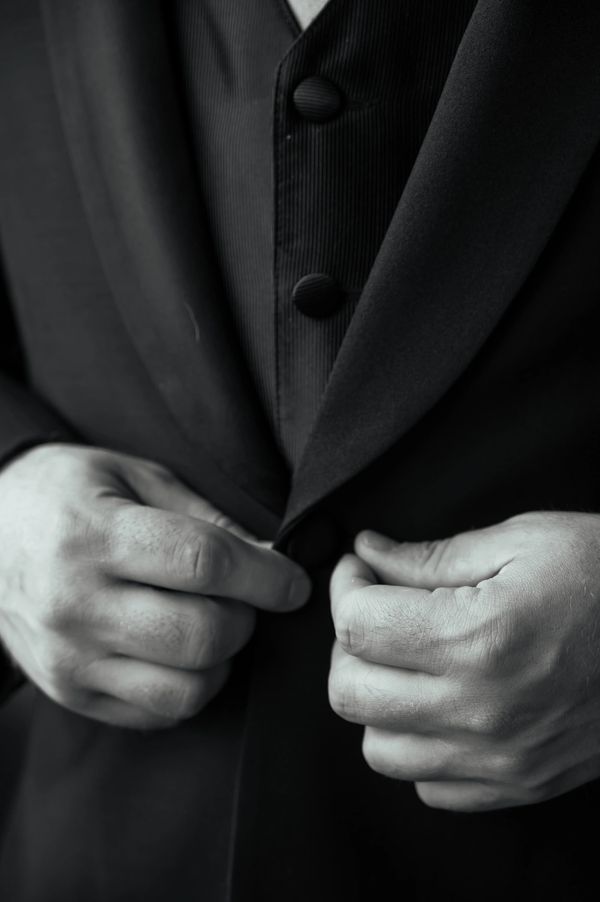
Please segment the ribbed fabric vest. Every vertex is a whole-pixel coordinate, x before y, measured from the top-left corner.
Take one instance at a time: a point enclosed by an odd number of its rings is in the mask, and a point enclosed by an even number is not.
[[[291,469],[298,463],[345,333],[434,112],[459,43],[477,0],[330,0],[304,32],[284,0],[173,0],[163,5],[179,70],[200,185],[212,232],[217,259],[240,346],[231,353],[243,353],[278,444]],[[296,285],[310,273],[325,276],[325,288],[309,284],[310,316],[299,309]],[[333,94],[333,109],[327,110],[327,94]]]

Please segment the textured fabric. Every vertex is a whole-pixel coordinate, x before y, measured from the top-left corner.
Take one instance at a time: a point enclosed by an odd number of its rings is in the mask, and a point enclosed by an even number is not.
[[[378,0],[377,5],[358,0],[331,0],[307,33],[299,34],[279,0],[204,0],[177,0],[164,6],[175,34],[174,53],[181,58],[182,78],[201,188],[207,207],[217,257],[241,344],[275,435],[291,469],[297,464],[320,404],[336,356],[430,122],[459,43],[476,3],[472,0]],[[318,321],[300,314],[291,296],[296,282],[312,272],[334,276],[347,297],[339,311]],[[315,74],[326,77],[345,99],[341,113],[324,123],[309,120],[296,111],[291,97],[297,85]]]

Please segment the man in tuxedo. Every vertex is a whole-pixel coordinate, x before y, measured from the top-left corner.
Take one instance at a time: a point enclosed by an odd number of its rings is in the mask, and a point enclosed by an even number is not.
[[[6,696],[25,678],[37,689],[0,855],[0,887],[13,902],[68,900],[337,900],[528,897],[596,898],[595,836],[588,826],[600,798],[600,558],[598,297],[600,288],[600,7],[590,0],[567,5],[546,0],[246,0],[5,0],[0,9],[0,234],[6,293],[0,409],[0,619]]]

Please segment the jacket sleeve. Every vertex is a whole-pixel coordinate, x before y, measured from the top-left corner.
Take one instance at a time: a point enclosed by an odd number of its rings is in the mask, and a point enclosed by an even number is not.
[[[40,443],[60,441],[78,441],[77,436],[50,406],[32,392],[27,384],[26,366],[17,328],[3,274],[0,267],[0,469],[21,452]],[[20,671],[14,665],[0,643],[0,703],[6,700],[24,681]]]
[[[74,432],[49,405],[31,391],[27,384],[26,364],[5,278],[2,270],[0,257],[0,467],[21,451],[36,444],[51,441],[76,441]]]
[[[8,376],[4,372],[0,372],[0,468],[20,452],[42,442],[71,441],[76,440],[76,436],[50,407],[39,399],[22,384],[15,379]]]

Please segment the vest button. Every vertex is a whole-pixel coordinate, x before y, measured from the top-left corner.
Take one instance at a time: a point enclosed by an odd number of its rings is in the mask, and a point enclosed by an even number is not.
[[[326,317],[337,311],[344,301],[344,294],[341,288],[333,278],[325,274],[314,273],[302,277],[293,288],[292,299],[298,310],[307,317],[316,318]]]
[[[316,122],[323,122],[331,120],[339,115],[343,107],[344,99],[339,89],[327,79],[321,76],[312,76],[305,79],[298,84],[293,93],[293,100],[295,108],[303,118]]]
[[[335,562],[340,555],[344,539],[342,530],[329,515],[321,512],[310,514],[295,527],[288,539],[283,550],[290,558],[308,571]]]

